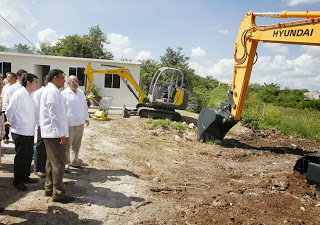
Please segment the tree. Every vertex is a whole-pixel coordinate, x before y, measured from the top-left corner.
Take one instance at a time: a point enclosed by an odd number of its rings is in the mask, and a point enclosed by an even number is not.
[[[112,53],[108,51],[104,48],[104,44],[108,44],[110,43],[105,35],[98,26],[96,26],[88,29],[90,30],[89,35],[80,36],[77,34],[68,36],[59,40],[54,48],[57,55],[61,56],[78,57],[86,58],[107,59],[113,59]]]
[[[46,41],[44,42],[40,42],[40,52],[38,51],[36,52],[44,55],[57,55],[56,47],[54,46],[50,46],[52,45],[48,42]]]
[[[113,59],[113,57],[112,53],[108,51],[104,48],[104,44],[110,44],[110,42],[107,38],[106,36],[101,30],[98,24],[97,26],[96,26],[89,28],[89,36],[86,36],[85,34],[84,38],[88,38],[90,41],[92,50],[93,58],[104,59]]]
[[[155,61],[150,59],[146,60],[143,60],[140,69],[140,81],[139,85],[143,92],[146,93],[149,91],[149,87],[153,77],[156,72],[156,71],[162,66]]]
[[[6,52],[7,51],[7,47],[3,45],[0,45],[0,52]]]
[[[89,40],[81,37],[80,36],[76,34],[77,35],[70,35],[64,38],[59,40],[56,45],[57,55],[62,56],[76,57],[89,58],[93,58]]]
[[[275,83],[268,84],[264,83],[263,87],[258,93],[259,97],[265,101],[265,102],[270,103],[274,103],[276,99],[280,92],[280,85],[278,84],[273,84]]]
[[[32,48],[33,47],[27,46],[25,43],[24,45],[20,43],[17,45],[16,43],[14,46],[15,49],[18,49],[18,52],[21,53],[34,54],[34,52]]]

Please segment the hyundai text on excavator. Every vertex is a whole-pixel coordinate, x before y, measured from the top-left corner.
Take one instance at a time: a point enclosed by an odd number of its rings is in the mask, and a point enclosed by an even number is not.
[[[240,25],[237,38],[235,45],[234,61],[233,76],[231,84],[231,90],[228,91],[228,97],[226,101],[222,103],[218,109],[205,108],[201,110],[198,120],[198,140],[220,142],[226,134],[241,118],[248,87],[250,77],[255,58],[258,42],[278,43],[302,45],[309,45],[320,46],[320,11],[308,12],[310,11],[300,12],[292,12],[284,11],[276,13],[256,13],[251,11],[247,13]],[[270,25],[256,25],[255,20],[256,16],[283,18],[306,18],[301,20]]]
[[[121,66],[102,64],[100,65],[113,68],[99,69],[93,69],[89,62],[84,72],[87,77],[86,87],[87,99],[92,98],[91,89],[94,73],[111,74],[119,75],[128,88],[132,93],[138,102],[135,109],[128,109],[124,107],[124,117],[127,117],[131,115],[138,115],[141,117],[148,117],[164,119],[168,118],[175,121],[180,121],[181,116],[175,109],[183,110],[187,108],[189,95],[187,90],[183,88],[184,75],[182,71],[178,69],[166,67],[160,68],[154,75],[149,88],[149,92],[148,96],[144,93],[134,79],[129,70]],[[135,89],[139,94],[138,96],[134,89]]]

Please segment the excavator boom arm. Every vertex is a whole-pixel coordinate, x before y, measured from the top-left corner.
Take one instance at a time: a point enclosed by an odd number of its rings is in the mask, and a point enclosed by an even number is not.
[[[146,101],[147,97],[143,92],[136,82],[133,77],[127,69],[121,66],[109,65],[102,64],[102,66],[115,67],[114,69],[92,69],[91,64],[89,62],[84,72],[85,75],[87,75],[87,84],[86,91],[89,96],[91,93],[91,89],[93,80],[93,75],[94,73],[115,74],[119,75],[123,80],[128,87],[129,89],[134,95],[137,98],[138,102],[143,103]],[[134,93],[132,89],[126,81],[128,81],[136,90],[140,95],[140,98]]]
[[[320,12],[293,12],[283,11],[279,13],[256,13],[249,11],[240,24],[237,39],[235,45],[234,61],[233,76],[231,84],[231,89],[228,93],[228,100],[217,109],[202,109],[199,115],[198,124],[198,140],[202,139],[204,141],[210,140],[214,141],[223,139],[226,134],[241,118],[252,69],[255,59],[257,46],[259,42],[307,45],[320,46]],[[256,16],[262,16],[282,18],[305,18],[304,20],[261,26],[256,25],[255,20]]]
[[[320,38],[318,34],[320,34],[320,12],[292,12],[284,11],[278,14],[280,18],[298,17],[299,18],[306,16],[313,19],[308,19],[300,21],[297,21],[266,26],[257,26],[255,23],[255,15],[260,15],[257,13],[249,12],[240,25],[238,36],[235,46],[235,58],[232,83],[231,82],[234,103],[236,107],[232,107],[231,113],[234,117],[234,120],[240,120],[242,113],[251,73],[258,43],[259,42],[279,43],[288,44],[311,45],[320,46]]]

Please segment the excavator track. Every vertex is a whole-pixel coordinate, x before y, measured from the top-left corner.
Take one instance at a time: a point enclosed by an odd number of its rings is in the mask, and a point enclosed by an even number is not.
[[[159,119],[169,119],[173,121],[180,121],[181,119],[181,115],[178,113],[172,110],[158,109],[146,107],[140,107],[138,110],[138,115],[141,117],[149,117]]]

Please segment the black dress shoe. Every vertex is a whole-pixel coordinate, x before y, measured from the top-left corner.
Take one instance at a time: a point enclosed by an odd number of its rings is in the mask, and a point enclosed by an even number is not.
[[[14,183],[14,187],[19,190],[22,191],[27,191],[28,189],[25,185],[24,183]]]
[[[4,207],[0,207],[0,213],[1,213],[6,209]]]
[[[51,197],[52,196],[52,192],[46,192],[45,190],[44,196],[47,197]]]
[[[28,177],[26,180],[23,181],[26,183],[36,183],[39,181],[37,179],[33,179]]]
[[[67,204],[72,202],[76,199],[74,197],[70,196],[66,196],[65,198],[61,199],[52,199],[53,202],[58,202],[63,204]]]
[[[78,165],[78,166],[69,165],[74,168],[82,169],[82,166]]]

